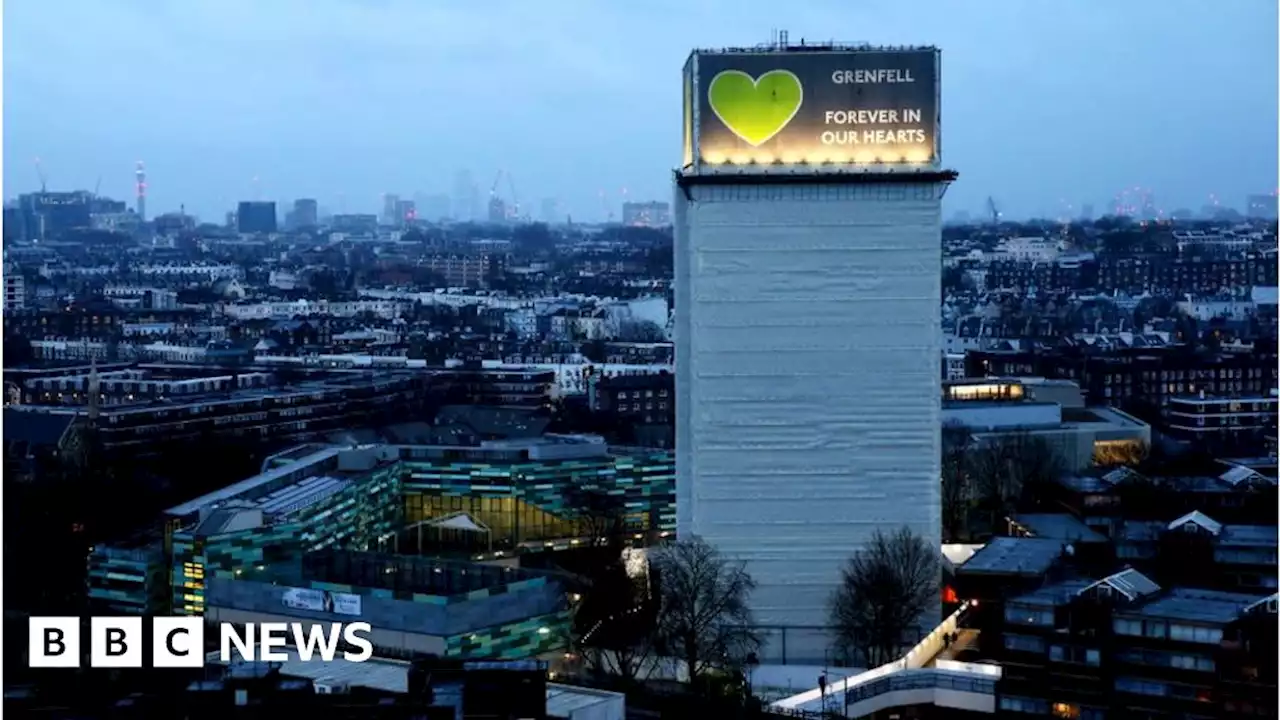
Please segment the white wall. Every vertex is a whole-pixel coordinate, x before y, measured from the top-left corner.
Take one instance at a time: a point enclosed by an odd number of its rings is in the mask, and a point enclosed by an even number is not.
[[[745,558],[759,586],[752,598],[757,624],[793,626],[827,625],[827,601],[849,556],[878,529],[892,530],[905,525],[934,545],[939,544],[940,408],[940,187],[932,185],[705,186],[691,188],[692,202],[677,189],[676,245],[677,451],[679,534],[699,534],[730,555]],[[806,632],[787,638],[787,662],[822,661],[826,642]],[[781,648],[769,647],[761,659],[770,662]]]

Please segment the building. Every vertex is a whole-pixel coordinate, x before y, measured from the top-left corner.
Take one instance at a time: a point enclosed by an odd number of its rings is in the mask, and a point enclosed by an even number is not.
[[[26,303],[26,286],[25,279],[18,267],[13,265],[6,265],[3,274],[4,291],[3,298],[3,311],[24,310]]]
[[[613,375],[593,374],[588,383],[588,405],[595,412],[602,413],[616,421],[620,426],[620,435],[625,438],[622,442],[648,447],[670,448],[674,446],[675,434],[675,377],[668,371],[654,373],[620,374]]]
[[[290,568],[309,554],[327,549],[451,555],[478,560],[511,559],[520,554],[573,547],[587,534],[582,505],[590,495],[606,499],[621,516],[634,541],[654,541],[675,529],[674,459],[669,451],[609,449],[598,437],[547,436],[524,439],[481,441],[474,445],[311,444],[299,446],[269,457],[258,474],[164,511],[164,537],[149,544],[96,548],[89,558],[90,596],[119,612],[162,612],[202,614],[207,605],[206,590],[213,580],[246,578],[278,566]],[[156,577],[164,578],[164,592],[157,592]]]
[[[1124,570],[1096,581],[1063,579],[1002,601],[982,602],[984,613],[1002,612],[982,646],[993,649],[1005,670],[1000,685],[1000,709],[1006,713],[1026,713],[1095,720],[1110,717],[1237,717],[1274,714],[1276,687],[1276,597],[1177,587],[1165,589],[1135,570]]]
[[[507,206],[504,200],[496,194],[490,197],[488,205],[488,213],[487,218],[489,223],[504,223],[509,219]]]
[[[218,651],[208,652],[203,668],[171,668],[161,673],[125,673],[109,682],[84,685],[69,692],[64,674],[15,671],[7,688],[7,708],[18,714],[39,717],[70,714],[94,716],[107,712],[120,720],[151,720],[162,707],[190,720],[256,720],[266,713],[294,716],[375,720],[456,720],[470,718],[545,718],[549,720],[625,720],[626,695],[547,681],[556,675],[547,662],[535,660],[470,660],[420,656],[408,661],[376,657],[359,664],[339,657],[324,663],[302,660],[294,647],[281,650],[288,659],[277,662],[223,662]]]
[[[347,449],[326,446],[298,457],[282,456],[287,461],[259,475],[166,511],[166,545],[171,548],[172,611],[179,614],[204,614],[207,582],[217,578],[234,578],[248,571],[302,560],[303,554],[329,548],[364,549],[395,532],[400,525],[399,482],[395,454],[375,448]]]
[[[482,442],[479,447],[417,446],[401,450],[406,523],[433,521],[433,526],[397,542],[410,543],[433,539],[434,546],[474,553],[511,552],[567,543],[580,534],[574,502],[582,493],[598,493],[614,498],[624,507],[627,531],[649,538],[664,537],[675,530],[675,468],[670,450],[610,450],[598,437],[554,436],[540,438]],[[462,516],[485,530],[478,532],[469,526],[457,532],[435,521]]]
[[[372,624],[370,639],[377,657],[404,659],[428,654],[449,659],[480,659],[503,660],[531,658],[566,647],[571,616],[568,590],[558,575],[509,566],[450,561],[424,557],[330,550],[309,553],[297,563],[278,563],[266,571],[206,579],[205,621],[231,623],[361,621]]]
[[[310,228],[319,225],[318,204],[315,199],[299,199],[294,201],[293,218],[293,227],[298,228]]]
[[[822,661],[828,649],[828,601],[845,561],[877,531],[907,527],[931,545],[940,543],[940,393],[941,197],[954,173],[940,170],[936,144],[938,53],[934,49],[866,51],[851,47],[694,51],[685,67],[685,146],[674,194],[678,504],[679,535],[699,535],[730,557],[743,559],[758,585],[751,598],[756,621],[769,635],[761,659],[785,655],[789,662]],[[725,124],[712,109],[708,83],[721,72],[758,74],[782,68],[790,71],[791,82],[813,86],[801,107],[799,86],[776,87],[775,102],[791,102],[793,119],[768,134]],[[823,113],[847,122],[866,83],[891,76],[902,83],[878,86],[880,104],[912,126],[829,130]]]
[[[1246,217],[1251,218],[1274,220],[1277,218],[1278,208],[1278,202],[1276,194],[1257,194],[1248,196],[1246,202]]]
[[[21,218],[20,226],[24,240],[53,240],[70,231],[92,228],[93,194],[86,191],[62,192],[41,192],[18,195],[17,205]]]
[[[382,223],[386,225],[396,226],[400,224],[401,219],[398,213],[400,198],[398,194],[383,194],[383,200]]]
[[[493,279],[500,276],[506,264],[506,255],[493,253],[465,252],[463,253],[432,253],[420,259],[421,267],[438,275],[448,287],[464,287],[487,288]]]
[[[398,200],[395,206],[395,226],[399,227],[403,227],[413,222],[418,218],[418,214],[415,201],[411,200]]]
[[[653,201],[649,202],[623,202],[622,213],[623,224],[628,226],[643,227],[663,227],[671,225],[670,203],[664,202]]]
[[[564,217],[558,200],[554,198],[543,198],[541,202],[540,220],[549,225],[562,223]]]
[[[338,214],[331,217],[330,224],[332,231],[358,235],[373,235],[377,233],[378,225],[378,216],[374,214]]]
[[[1225,453],[1242,450],[1257,451],[1263,446],[1265,438],[1277,434],[1277,414],[1280,404],[1277,390],[1266,394],[1233,394],[1221,396],[1208,395],[1203,390],[1197,395],[1174,396],[1167,399],[1165,431],[1173,437],[1191,442],[1193,446],[1210,452]]]
[[[150,365],[128,370],[107,371],[100,374],[102,401],[97,436],[105,451],[135,454],[160,453],[178,442],[216,437],[226,440],[244,436],[298,441],[340,429],[397,422],[443,400],[450,382],[424,373],[387,373],[376,377],[360,371],[329,370],[311,373],[311,378],[297,381],[248,371],[235,375],[184,366]],[[82,368],[55,375],[32,377],[21,381],[22,406],[8,409],[15,423],[36,422],[38,417],[55,416],[69,419],[84,413],[91,374]],[[482,372],[460,377],[478,382]],[[475,397],[460,389],[462,398]]]
[[[277,232],[277,222],[276,203],[271,201],[243,201],[239,203],[236,218],[237,231],[242,234],[270,234]]]
[[[167,612],[171,605],[169,568],[161,546],[156,543],[140,543],[135,545],[97,546],[89,554],[86,582],[89,605],[97,612],[104,615],[139,615],[158,612]]]
[[[1162,581],[1247,593],[1272,592],[1277,591],[1277,546],[1280,542],[1275,524],[1265,525],[1222,524],[1201,511],[1192,511],[1167,522],[1160,520],[1125,520],[1115,535],[1116,556]]]
[[[967,427],[977,442],[995,441],[1002,436],[1018,433],[1042,438],[1056,451],[1068,472],[1080,471],[1095,464],[1113,464],[1140,457],[1151,442],[1151,428],[1146,423],[1115,408],[1103,407],[1086,407],[1079,387],[1070,381],[1052,381],[1037,378],[947,381],[943,389],[942,423]]]

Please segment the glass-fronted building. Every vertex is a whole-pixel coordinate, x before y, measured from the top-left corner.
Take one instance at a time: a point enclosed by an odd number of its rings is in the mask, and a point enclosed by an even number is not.
[[[204,614],[208,584],[215,579],[231,580],[298,561],[308,554],[325,550],[402,552],[475,557],[484,553],[528,551],[569,544],[582,533],[583,513],[575,504],[586,492],[606,497],[625,513],[628,530],[643,539],[671,533],[675,526],[674,456],[670,451],[609,449],[601,439],[587,436],[552,436],[529,440],[488,442],[476,447],[375,445],[357,448],[307,444],[268,458],[262,473],[168,510],[164,541],[146,552],[102,548],[89,557],[90,596],[112,601],[117,612]]]
[[[483,534],[462,530],[450,533],[446,528],[433,530],[436,545],[453,546],[483,543],[493,550],[507,551],[582,534],[582,509],[573,506],[574,500],[590,492],[611,498],[624,513],[628,531],[644,535],[675,532],[675,466],[672,452],[651,450],[628,453],[611,453],[601,441],[581,438],[559,438],[552,442],[545,440],[489,443],[477,448],[427,447],[402,447],[404,508],[408,524],[427,522],[463,513],[488,530]]]
[[[92,609],[103,614],[134,615],[148,613],[166,612],[169,605],[169,579],[168,566],[160,542],[154,544],[132,547],[97,546],[90,552],[87,576],[87,595]]]
[[[246,482],[257,482],[230,499],[196,509],[197,522],[174,530],[171,535],[173,610],[181,614],[201,614],[204,609],[204,589],[209,578],[234,577],[244,571],[297,560],[305,553],[330,548],[366,549],[378,539],[394,533],[401,524],[399,480],[401,473],[397,459],[374,448],[328,454],[324,451],[307,456],[320,467],[285,464]]]

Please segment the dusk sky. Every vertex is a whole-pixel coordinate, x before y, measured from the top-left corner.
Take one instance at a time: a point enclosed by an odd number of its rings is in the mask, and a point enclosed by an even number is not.
[[[1099,214],[1122,188],[1148,187],[1160,208],[1201,208],[1211,193],[1240,209],[1246,195],[1277,188],[1277,3],[1273,0],[911,0],[716,0],[648,0],[633,3],[569,0],[10,0],[3,5],[4,197],[39,188],[34,158],[40,156],[52,189],[92,189],[131,202],[134,163],[145,160],[150,183],[149,214],[185,208],[216,223],[237,200],[313,197],[333,212],[378,212],[381,193],[452,192],[456,172],[469,169],[484,195],[499,168],[511,172],[520,201],[536,213],[542,198],[555,196],[576,219],[603,220],[601,189],[615,212],[622,200],[670,199],[671,168],[680,162],[681,69],[690,48],[766,43],[775,28],[788,30],[792,39],[936,45],[942,49],[942,158],[961,175],[947,197],[947,212],[980,210],[989,194],[1012,216],[1061,213],[1063,204],[1093,203]]]

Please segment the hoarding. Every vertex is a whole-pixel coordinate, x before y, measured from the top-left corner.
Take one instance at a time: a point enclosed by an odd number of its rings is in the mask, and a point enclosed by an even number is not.
[[[288,608],[330,613],[351,616],[360,616],[362,611],[361,596],[356,594],[340,593],[312,589],[286,588],[282,596],[283,605]]]
[[[886,164],[934,165],[939,162],[939,54],[935,48],[904,50],[790,50],[695,53],[692,61],[696,101],[692,143],[696,165],[767,171],[773,166],[847,166]]]

